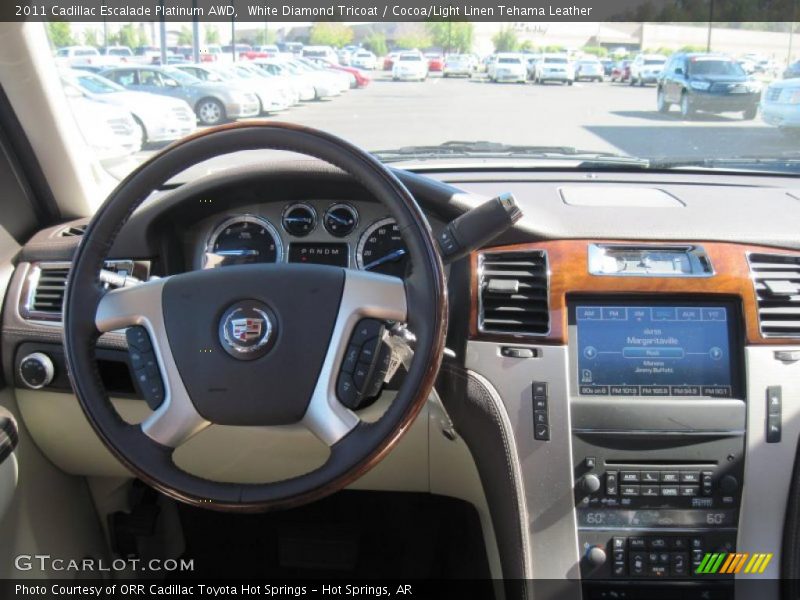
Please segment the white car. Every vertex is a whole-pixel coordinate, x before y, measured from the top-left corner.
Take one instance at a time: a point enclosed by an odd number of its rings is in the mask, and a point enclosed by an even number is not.
[[[575,79],[574,67],[565,54],[545,54],[542,58],[536,65],[536,69],[534,77],[534,81],[539,84],[543,84],[549,81],[555,81],[563,84],[572,85]]]
[[[351,84],[354,83],[354,77],[350,74],[344,71],[322,66],[311,60],[301,57],[297,57],[289,61],[306,70],[315,77],[315,85],[321,85],[328,89],[333,90],[333,93],[324,92],[323,96],[335,96],[343,93],[351,89]]]
[[[352,56],[351,65],[354,67],[366,70],[374,70],[377,65],[377,57],[373,52],[363,49],[358,51]]]
[[[474,66],[472,61],[468,55],[448,55],[445,59],[443,67],[443,77],[471,77],[474,70]]]
[[[141,131],[131,113],[120,107],[90,99],[74,88],[66,87],[65,91],[71,109],[79,129],[84,139],[94,152],[96,157],[106,166],[117,164],[141,149],[142,141]]]
[[[261,113],[266,113],[282,111],[291,106],[291,100],[289,96],[282,93],[267,79],[258,77],[244,65],[236,63],[228,64],[202,63],[198,64],[182,64],[173,66],[204,81],[219,82],[247,90],[253,93],[258,97]]]
[[[133,62],[135,57],[133,52],[129,46],[108,46],[100,49],[100,52],[104,60],[104,63],[109,65],[118,63]]]
[[[187,102],[181,99],[140,92],[131,91],[101,76],[81,70],[61,70],[61,79],[65,87],[73,87],[90,100],[117,106],[131,113],[141,132],[141,143],[173,141],[192,133],[196,128],[196,115]]]
[[[331,46],[303,46],[301,57],[306,58],[323,58],[335,64],[339,64],[339,57],[336,51]]]
[[[630,78],[629,82],[631,86],[636,84],[643,86],[648,83],[656,83],[666,63],[667,58],[665,56],[656,54],[639,54],[630,65]]]
[[[70,67],[76,65],[105,64],[100,53],[97,48],[90,46],[71,46],[58,49],[55,55],[57,65],[65,67]]]
[[[604,69],[602,63],[597,59],[580,59],[575,64],[574,68],[576,81],[583,80],[602,82],[604,78]]]
[[[420,52],[404,52],[398,55],[392,67],[392,78],[396,81],[404,80],[423,81],[427,79],[428,75],[428,62]]]
[[[527,64],[522,55],[515,53],[498,53],[493,61],[488,65],[487,70],[488,78],[494,82],[510,82],[525,83],[527,80]]]
[[[762,119],[765,123],[777,127],[781,132],[795,136],[800,135],[800,79],[777,80],[768,86],[762,95],[760,109]]]
[[[281,78],[290,84],[299,101],[310,101],[316,99],[316,90],[312,79],[306,74],[299,72],[288,64],[284,58],[267,58],[265,59],[255,59],[249,63],[256,66],[261,69],[270,76]]]

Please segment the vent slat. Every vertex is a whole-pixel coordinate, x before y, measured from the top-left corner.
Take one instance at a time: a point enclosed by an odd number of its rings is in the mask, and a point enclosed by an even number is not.
[[[59,315],[62,311],[69,269],[60,267],[52,267],[40,266],[40,272],[32,298],[31,309],[38,312],[46,313],[50,313],[54,315]]]
[[[800,294],[792,294],[792,284],[800,288],[800,255],[759,254],[748,255],[750,269],[758,302],[758,310],[761,334],[766,337],[780,337],[793,338],[800,337]],[[787,291],[787,296],[781,293]]]
[[[549,318],[547,268],[547,260],[546,253],[542,251],[528,252],[486,253],[481,256],[481,268],[479,285],[481,309],[479,320],[481,330],[485,332],[524,335],[545,335],[549,330]],[[517,282],[507,295],[495,285],[491,291],[487,287],[490,280]]]

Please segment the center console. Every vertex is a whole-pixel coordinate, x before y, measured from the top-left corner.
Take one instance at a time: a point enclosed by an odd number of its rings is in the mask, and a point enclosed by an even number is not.
[[[576,297],[567,300],[574,482],[581,578],[585,579],[692,579],[708,553],[734,553],[744,470],[746,409],[744,397],[741,310],[735,299],[706,299],[697,296],[671,297],[668,302],[652,296]],[[733,575],[702,574],[702,578],[729,578]]]

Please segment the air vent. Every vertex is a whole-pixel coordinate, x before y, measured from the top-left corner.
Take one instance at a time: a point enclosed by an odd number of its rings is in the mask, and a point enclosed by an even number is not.
[[[748,257],[758,303],[760,330],[764,337],[800,338],[800,255],[788,255],[753,253]]]
[[[24,317],[32,319],[53,320],[59,320],[61,316],[69,270],[69,263],[40,263],[32,267],[28,281],[28,288],[22,312]]]
[[[78,237],[83,235],[87,227],[87,224],[82,224],[80,225],[68,226],[60,231],[59,234],[60,237]]]
[[[480,256],[479,302],[479,328],[481,332],[529,336],[545,335],[549,332],[548,277],[547,254],[543,251],[486,253]]]

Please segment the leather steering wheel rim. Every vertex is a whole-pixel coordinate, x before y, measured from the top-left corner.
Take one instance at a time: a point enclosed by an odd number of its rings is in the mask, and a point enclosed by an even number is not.
[[[346,486],[378,462],[391,450],[413,421],[430,394],[442,359],[447,321],[446,290],[443,267],[431,229],[414,198],[390,170],[366,152],[331,134],[290,124],[273,122],[269,123],[237,123],[201,132],[167,147],[132,172],[113,191],[93,217],[74,256],[67,289],[64,312],[65,352],[75,392],[88,420],[107,448],[140,479],[167,495],[185,503],[219,510],[253,512],[311,502]],[[388,208],[395,219],[409,251],[411,271],[400,289],[390,277],[344,272],[345,284],[353,277],[352,289],[369,289],[372,284],[405,291],[405,298],[393,300],[407,307],[405,320],[416,338],[415,353],[401,388],[382,417],[373,423],[360,421],[338,439],[331,437],[329,460],[315,470],[286,480],[260,484],[247,484],[212,481],[187,473],[175,465],[171,458],[174,447],[154,440],[143,427],[126,423],[117,413],[103,387],[93,352],[101,330],[97,325],[108,305],[137,304],[137,296],[126,292],[140,290],[139,297],[162,284],[146,284],[105,293],[97,277],[117,235],[135,209],[158,187],[185,168],[214,157],[242,150],[287,150],[325,161],[345,171]],[[103,331],[121,328],[122,320],[107,319]],[[154,322],[168,314],[159,305],[152,312]],[[328,353],[345,342],[332,337]],[[165,382],[168,397],[172,388],[174,372]],[[374,316],[370,305],[357,314]],[[165,281],[188,277],[184,274],[167,277]],[[127,326],[140,323],[129,317]],[[287,268],[305,265],[283,265]]]

